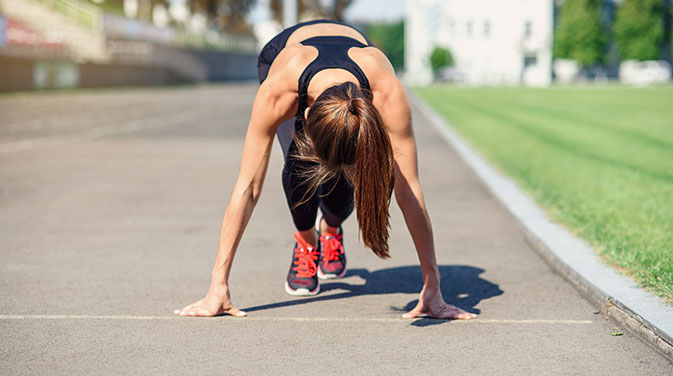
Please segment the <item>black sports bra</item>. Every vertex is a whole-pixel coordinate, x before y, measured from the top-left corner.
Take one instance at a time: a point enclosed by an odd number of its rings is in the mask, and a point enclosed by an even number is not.
[[[361,89],[365,95],[371,98],[371,92],[369,82],[366,76],[356,63],[348,56],[348,52],[351,47],[364,47],[373,46],[373,44],[363,33],[351,26],[345,23],[337,21],[324,20],[316,20],[300,23],[285,30],[278,35],[281,44],[280,49],[284,48],[287,41],[293,32],[304,26],[322,23],[331,23],[350,27],[359,32],[367,42],[367,45],[353,38],[341,36],[323,36],[313,37],[300,42],[303,45],[315,46],[318,50],[318,56],[305,68],[300,77],[298,83],[298,105],[297,118],[303,118],[306,107],[308,107],[308,86],[313,76],[323,69],[336,68],[344,69],[351,73],[358,79]]]
[[[300,44],[316,47],[318,51],[318,55],[303,71],[299,79],[298,86],[298,116],[303,117],[304,112],[308,105],[308,88],[310,81],[315,74],[325,69],[336,68],[343,69],[351,73],[356,77],[360,84],[361,89],[365,95],[371,98],[371,92],[369,82],[366,76],[359,66],[349,57],[348,52],[351,47],[366,47],[370,46],[352,38],[343,36],[318,36],[303,40]]]

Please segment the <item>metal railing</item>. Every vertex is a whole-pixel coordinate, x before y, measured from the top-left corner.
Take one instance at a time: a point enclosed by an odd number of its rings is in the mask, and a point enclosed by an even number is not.
[[[156,26],[150,23],[109,13],[105,13],[102,18],[103,30],[108,37],[128,40],[145,41],[175,46],[227,51],[249,52],[256,53],[256,40],[251,36],[234,34],[225,32],[209,31],[197,33],[178,28],[166,28]]]
[[[183,46],[207,49],[256,53],[256,42],[254,38],[250,36],[237,35],[228,33],[216,32],[194,33],[184,30],[175,30],[173,37],[173,42],[178,45]]]
[[[102,10],[96,6],[77,0],[34,0],[58,12],[68,19],[88,28],[95,29],[100,28],[102,15]]]
[[[160,27],[148,22],[128,18],[115,14],[105,12],[99,7],[80,0],[32,0],[43,5],[62,15],[65,19],[77,25],[96,32],[103,32],[107,38],[129,40],[144,41],[180,47],[249,53],[256,53],[256,42],[253,36],[235,34],[213,30],[197,33],[174,27]]]

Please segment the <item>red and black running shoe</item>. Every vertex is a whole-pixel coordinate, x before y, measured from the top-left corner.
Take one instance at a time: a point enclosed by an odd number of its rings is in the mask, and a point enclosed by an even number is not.
[[[315,249],[302,238],[298,232],[294,234],[296,240],[293,259],[287,278],[285,286],[286,292],[291,295],[314,295],[319,293],[320,288],[317,275],[318,268],[316,264],[319,258],[320,250]]]
[[[337,234],[325,233],[321,235],[319,240],[322,251],[318,271],[318,277],[322,279],[342,278],[346,272],[346,258],[343,245],[343,232],[340,226]]]

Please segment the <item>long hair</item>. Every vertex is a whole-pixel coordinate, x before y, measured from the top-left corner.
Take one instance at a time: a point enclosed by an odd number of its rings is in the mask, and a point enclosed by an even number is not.
[[[366,95],[354,83],[346,82],[328,88],[316,99],[304,121],[303,132],[295,132],[295,142],[298,147],[298,158],[313,162],[310,169],[304,172],[304,177],[309,183],[308,197],[314,195],[319,185],[333,178],[344,176],[354,188],[355,205],[361,236],[365,245],[381,258],[389,258],[389,207],[394,185],[394,161],[390,139],[380,114]]]

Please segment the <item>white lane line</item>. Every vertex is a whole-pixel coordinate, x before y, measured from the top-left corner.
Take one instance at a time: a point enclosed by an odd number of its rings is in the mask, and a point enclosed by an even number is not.
[[[29,150],[42,147],[86,141],[112,135],[130,133],[141,130],[176,125],[183,123],[188,123],[198,118],[197,115],[202,115],[204,111],[200,110],[188,110],[175,113],[165,114],[135,119],[126,120],[119,123],[110,124],[73,132],[60,136],[34,138],[0,144],[0,154]]]
[[[0,320],[110,320],[163,320],[186,319],[178,316],[142,316],[120,315],[0,315]],[[391,318],[355,318],[333,317],[255,317],[235,318],[227,316],[220,317],[238,321],[258,321],[279,322],[283,321],[298,322],[410,322],[415,319]],[[472,320],[455,320],[455,322],[467,323],[496,324],[564,324],[577,325],[592,324],[593,320],[575,320],[533,319],[484,319],[479,318]]]
[[[172,316],[140,316],[118,315],[0,315],[0,320],[49,320],[88,319],[111,320],[164,320],[176,318]]]

